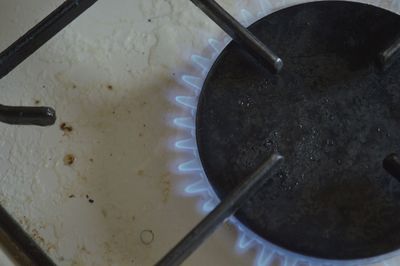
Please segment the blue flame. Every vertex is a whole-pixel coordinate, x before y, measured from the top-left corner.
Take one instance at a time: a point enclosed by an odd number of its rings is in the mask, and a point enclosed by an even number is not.
[[[208,180],[204,172],[199,158],[195,135],[195,120],[198,97],[207,74],[215,60],[230,40],[227,36],[222,42],[211,38],[207,41],[212,51],[209,57],[198,55],[191,55],[191,63],[201,72],[197,75],[185,74],[181,76],[179,82],[186,87],[192,95],[179,95],[174,98],[176,103],[185,109],[191,111],[186,116],[180,117],[174,117],[173,122],[174,126],[188,132],[190,136],[180,140],[175,141],[174,145],[175,149],[184,152],[191,152],[192,158],[186,158],[185,162],[178,164],[177,168],[180,173],[195,176],[192,182],[183,189],[185,194],[191,196],[199,196],[203,199],[200,203],[200,210],[204,215],[213,210],[219,202],[219,200]],[[399,252],[395,252],[374,258],[346,261],[324,260],[305,256],[297,254],[276,246],[255,234],[234,217],[229,217],[228,222],[234,225],[238,233],[238,237],[235,249],[238,253],[242,253],[254,248],[258,252],[253,264],[257,266],[269,266],[273,265],[288,266],[359,266],[379,262],[383,262],[383,266],[394,266],[399,264],[393,261],[393,258],[399,255]],[[241,17],[240,21],[247,26],[253,23],[259,18],[271,13],[272,7],[270,3],[266,0],[258,0],[259,6],[257,16],[253,16],[252,13],[245,9],[240,10]]]
[[[196,91],[200,91],[202,87],[203,81],[200,77],[193,76],[189,75],[183,75],[182,78],[183,82],[195,89]]]
[[[179,117],[174,119],[174,124],[177,126],[182,128],[193,129],[195,128],[195,124],[192,118],[188,117]]]

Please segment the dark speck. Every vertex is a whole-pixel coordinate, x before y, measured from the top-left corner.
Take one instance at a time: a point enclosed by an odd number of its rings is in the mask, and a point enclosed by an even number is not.
[[[60,124],[60,128],[63,132],[64,130],[64,133],[68,133],[73,131],[73,127],[72,126],[67,124],[64,122]]]
[[[90,195],[86,195],[86,200],[87,198],[89,203],[94,203],[94,200],[93,199],[88,196]]]
[[[72,154],[69,154],[65,155],[65,156],[63,160],[65,165],[69,165],[69,166],[73,164],[75,160],[75,156]]]
[[[108,85],[107,87],[109,90],[113,90],[113,86],[112,85]]]
[[[152,22],[152,20],[150,19],[146,20],[149,22]]]
[[[75,196],[76,195],[73,194],[69,195],[69,198],[75,198]]]

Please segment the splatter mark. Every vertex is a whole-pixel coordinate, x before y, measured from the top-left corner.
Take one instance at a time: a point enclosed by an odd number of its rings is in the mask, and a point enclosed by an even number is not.
[[[155,238],[153,231],[151,230],[143,230],[140,234],[140,238],[141,242],[145,245],[150,245],[154,240],[154,236]]]
[[[75,160],[75,156],[72,154],[69,154],[65,155],[63,160],[65,165],[68,165],[69,166],[73,164]]]

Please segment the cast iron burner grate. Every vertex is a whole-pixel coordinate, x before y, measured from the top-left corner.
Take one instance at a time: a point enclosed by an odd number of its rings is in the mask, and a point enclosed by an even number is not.
[[[0,53],[0,80],[32,54],[61,30],[96,2],[98,0],[67,0],[50,14],[12,44],[5,50]],[[15,219],[0,205],[0,238],[2,242],[2,246],[13,259],[17,263],[21,265],[30,265],[51,266],[56,265],[33,239],[29,236]],[[50,107],[34,107],[8,106],[0,104],[0,122],[11,124],[20,125],[49,126],[54,124],[56,120],[56,114],[54,109]]]
[[[237,214],[238,219],[265,239],[293,251],[307,255],[331,259],[346,259],[371,257],[400,248],[400,185],[384,172],[381,166],[382,158],[397,148],[400,111],[398,104],[400,94],[398,90],[400,62],[381,72],[373,65],[377,55],[382,50],[383,67],[390,66],[400,48],[399,32],[400,18],[396,15],[378,8],[362,4],[341,2],[321,2],[305,4],[285,9],[268,16],[250,27],[253,35],[236,21],[213,0],[191,0],[241,45],[242,49],[233,43],[226,48],[211,69],[200,96],[197,117],[197,142],[201,160],[208,177],[223,202],[156,265],[178,265],[227,217],[244,204]],[[97,0],[68,0],[0,54],[0,79],[7,74],[59,31],[93,4]],[[25,265],[55,265],[51,260],[8,213],[0,205],[0,236],[12,242],[11,252],[17,253],[16,259]],[[12,124],[49,125],[55,123],[55,111],[48,107],[14,107],[0,105],[0,121]],[[394,176],[400,177],[400,159],[393,155],[386,158],[385,165]],[[287,63],[281,75],[273,75],[258,63],[278,73],[282,68],[282,60],[264,45],[269,44]],[[273,175],[266,175],[282,158],[277,151],[286,155],[286,163]],[[261,193],[254,194],[261,182]],[[254,196],[248,201],[249,194]]]
[[[228,45],[211,68],[200,95],[197,112],[196,133],[199,153],[206,175],[222,201],[225,196],[275,151],[285,156],[285,161],[269,182],[238,211],[236,217],[250,229],[270,242],[295,252],[314,257],[333,259],[356,259],[380,255],[400,248],[400,184],[382,168],[382,160],[389,154],[398,149],[400,142],[400,61],[384,71],[376,67],[377,54],[392,41],[400,26],[400,16],[376,7],[358,3],[344,2],[317,2],[295,6],[275,12],[252,25],[250,29],[263,43],[267,43],[286,63],[280,75],[274,75],[257,66],[252,58],[234,43]]]

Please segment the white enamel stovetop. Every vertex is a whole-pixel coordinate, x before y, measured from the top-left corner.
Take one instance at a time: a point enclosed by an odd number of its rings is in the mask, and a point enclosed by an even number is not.
[[[195,209],[197,199],[181,196],[183,175],[177,175],[174,169],[177,153],[170,148],[171,141],[182,133],[169,125],[170,119],[183,111],[171,102],[171,97],[185,89],[175,83],[176,76],[187,69],[190,55],[204,50],[209,37],[221,37],[221,30],[187,0],[133,0],[103,1],[97,3],[5,78],[0,81],[1,103],[13,105],[43,105],[54,106],[58,114],[57,125],[47,128],[7,126],[0,123],[0,201],[24,227],[58,265],[152,265],[193,227],[204,216]],[[27,30],[60,4],[63,0],[10,1],[0,0],[0,50],[4,49]],[[239,255],[233,250],[237,235],[232,226],[224,225],[192,256],[186,261],[185,265],[252,265],[255,251]],[[236,16],[242,6],[256,13],[260,0],[218,0],[226,9]],[[276,0],[262,6],[275,10],[301,1]],[[389,1],[374,3],[398,11],[400,6]],[[64,132],[58,127],[62,122],[73,128],[72,132]],[[13,265],[3,253],[0,257],[0,265]],[[65,165],[64,157],[71,154],[75,159],[72,165]]]

